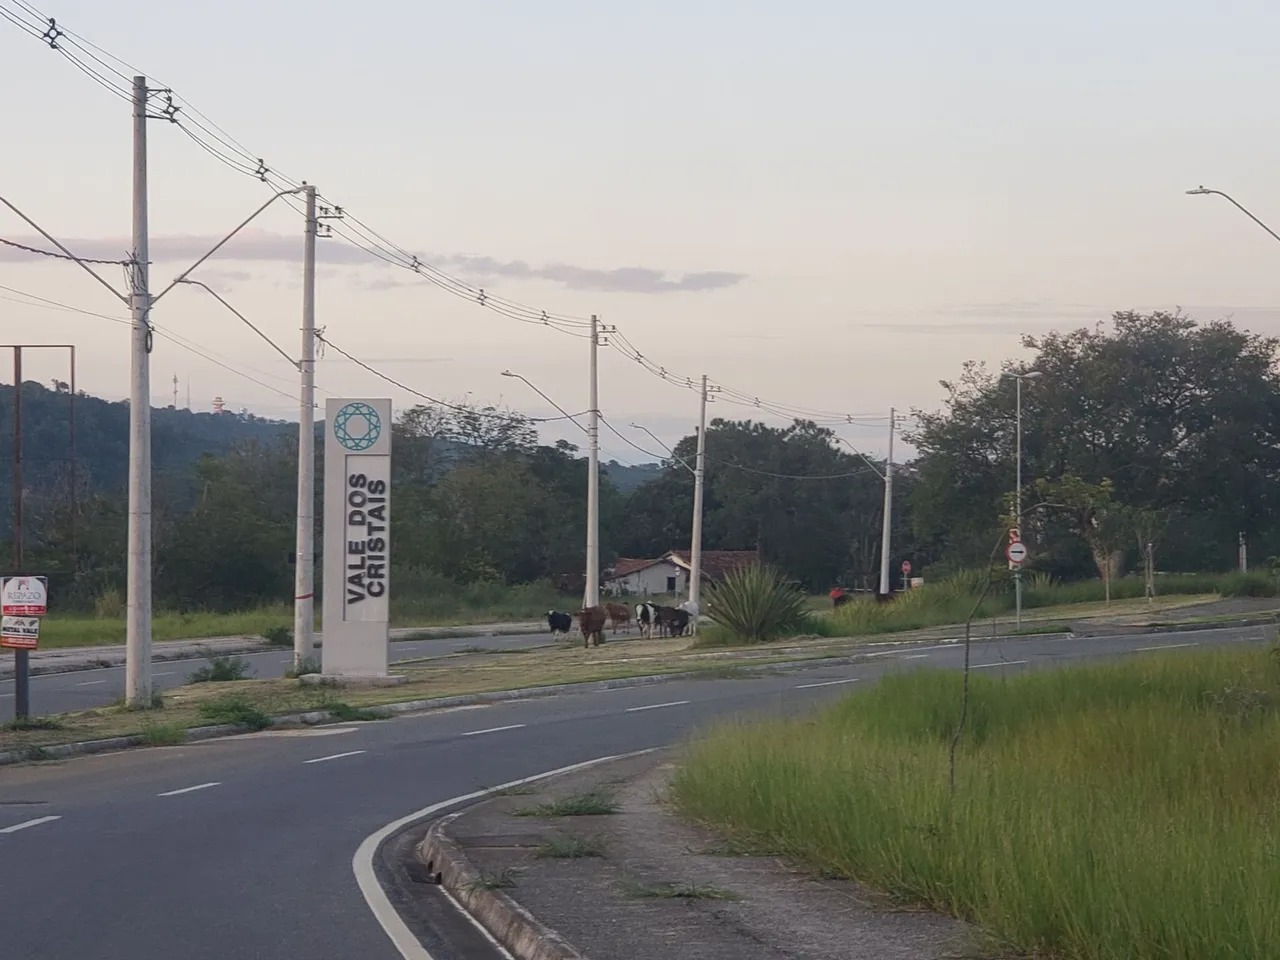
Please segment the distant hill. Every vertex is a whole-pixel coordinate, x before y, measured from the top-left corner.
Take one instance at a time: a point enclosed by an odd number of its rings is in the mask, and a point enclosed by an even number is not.
[[[269,442],[297,430],[296,425],[243,414],[195,413],[184,409],[152,408],[152,450],[155,486],[171,481],[186,486],[190,466],[204,454],[223,454],[238,442],[253,440]],[[128,464],[129,409],[128,402],[112,402],[80,392],[75,398],[77,475],[97,493],[123,493],[127,488]],[[68,475],[71,458],[70,417],[71,395],[65,390],[52,390],[37,382],[24,382],[22,395],[23,475],[25,488],[36,493]],[[10,385],[0,385],[0,497],[8,499],[12,482],[12,460],[14,388]]]
[[[638,488],[661,475],[663,468],[660,463],[652,463],[633,465],[625,465],[612,460],[602,465],[603,471],[615,485],[622,494],[628,495]]]

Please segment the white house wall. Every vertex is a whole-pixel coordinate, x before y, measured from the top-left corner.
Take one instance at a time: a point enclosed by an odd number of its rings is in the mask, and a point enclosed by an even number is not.
[[[623,577],[609,580],[608,585],[626,594],[638,596],[654,596],[672,593],[668,588],[668,577],[676,577],[676,587],[674,592],[681,593],[688,592],[688,573],[673,563],[661,563],[640,570]]]

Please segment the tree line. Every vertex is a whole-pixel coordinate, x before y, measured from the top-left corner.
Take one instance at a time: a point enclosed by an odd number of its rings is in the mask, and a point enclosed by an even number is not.
[[[1201,325],[1176,313],[1117,313],[1109,325],[1022,339],[1029,357],[1010,369],[1042,372],[1023,387],[1024,539],[1032,549],[1031,568],[1062,578],[1120,574],[1135,564],[1151,542],[1161,570],[1219,570],[1231,567],[1241,531],[1258,560],[1279,552],[1280,384],[1274,365],[1275,340],[1235,329],[1227,320]],[[585,537],[586,457],[570,443],[540,444],[534,422],[508,408],[420,405],[399,412],[393,430],[393,575],[428,574],[434,583],[580,581]],[[157,477],[154,516],[156,601],[171,609],[231,609],[287,600],[292,596],[297,427],[235,415],[214,416],[156,410]],[[814,591],[842,585],[874,588],[878,578],[883,488],[881,477],[827,429],[803,420],[783,427],[726,418],[708,424],[703,548],[753,551]],[[895,471],[893,571],[905,558],[929,577],[990,562],[1012,518],[1015,435],[1014,383],[1000,373],[967,363],[938,411],[919,411],[909,436],[919,455]],[[27,385],[26,568],[51,575],[66,606],[88,608],[122,592],[125,554],[124,447],[103,408],[126,408],[85,397],[81,405],[81,461],[73,473],[64,455],[65,393]],[[600,552],[606,565],[618,556],[655,556],[690,544],[695,436],[678,442],[672,458],[639,473],[608,464],[600,482]],[[0,424],[11,416],[11,391],[0,393]]]

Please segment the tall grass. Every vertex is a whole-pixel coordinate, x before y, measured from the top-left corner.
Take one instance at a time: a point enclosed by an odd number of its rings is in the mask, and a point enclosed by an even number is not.
[[[825,631],[838,635],[892,632],[960,622],[967,617],[985,582],[985,570],[969,570],[897,595],[890,604],[860,599],[833,610]],[[1159,576],[1156,593],[1163,595],[1217,594],[1224,597],[1276,597],[1278,582],[1266,573],[1183,574]],[[1099,580],[1060,583],[1038,574],[1024,581],[1023,610],[1075,604],[1100,603],[1105,599],[1104,584]],[[996,616],[1014,609],[1013,583],[1004,571],[997,572],[998,579],[976,614],[980,618]],[[1112,580],[1111,597],[1114,601],[1144,597],[1144,581],[1136,576]]]
[[[961,678],[955,673],[917,672],[896,676],[811,718],[721,727],[690,748],[673,787],[683,811],[801,858],[813,865],[977,922],[1003,945],[1028,954],[1092,960],[1276,960],[1280,953],[1280,699],[1280,659],[1261,650],[1141,658],[1118,665],[1057,670],[1002,680],[973,676],[970,720],[960,759],[955,797],[947,792],[947,744],[958,717]]]

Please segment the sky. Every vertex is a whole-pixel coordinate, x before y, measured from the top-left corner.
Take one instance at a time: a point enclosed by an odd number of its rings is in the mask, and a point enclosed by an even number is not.
[[[1025,356],[1019,336],[1104,322],[1116,309],[1181,309],[1204,321],[1230,316],[1252,331],[1280,335],[1280,246],[1221,197],[1184,195],[1199,183],[1225,192],[1280,228],[1280,106],[1268,94],[1280,64],[1280,4],[1136,0],[1047,5],[993,0],[891,4],[685,0],[644,4],[291,0],[226,0],[216,5],[138,0],[31,0],[39,11],[171,89],[273,170],[310,183],[383,236],[467,284],[547,313],[598,317],[678,378],[701,376],[788,407],[870,416],[838,431],[865,452],[884,454],[888,410],[936,409],[967,358],[998,364]],[[587,340],[506,318],[332,238],[320,241],[316,316],[331,342],[419,392],[450,400],[503,404],[541,418],[558,412],[504,369],[523,375],[570,413],[588,408]],[[119,260],[130,247],[131,108],[42,42],[0,18],[0,74],[6,88],[0,194],[80,255]],[[262,415],[297,419],[294,368],[202,290],[179,286],[154,307],[153,402],[186,404],[207,411],[215,397]],[[266,186],[211,157],[172,123],[148,123],[152,290],[159,290],[268,198]],[[115,399],[128,395],[129,331],[122,323],[34,304],[13,290],[119,319],[125,307],[75,265],[0,248],[0,325],[6,341],[76,343],[81,389]],[[293,356],[300,340],[302,219],[278,202],[192,277],[204,281]],[[601,413],[640,449],[661,452],[633,421],[672,444],[696,424],[698,398],[606,346],[600,354]],[[329,351],[317,368],[323,396],[390,396],[399,408],[417,400]],[[0,237],[48,248],[25,223],[0,206]],[[654,459],[605,430],[603,454],[628,463]],[[26,379],[65,378],[58,355],[27,358]],[[720,399],[709,415],[786,420]],[[585,440],[571,422],[546,423],[543,438]],[[24,17],[22,0],[0,0],[0,11]],[[103,277],[122,288],[122,268],[103,266]]]

